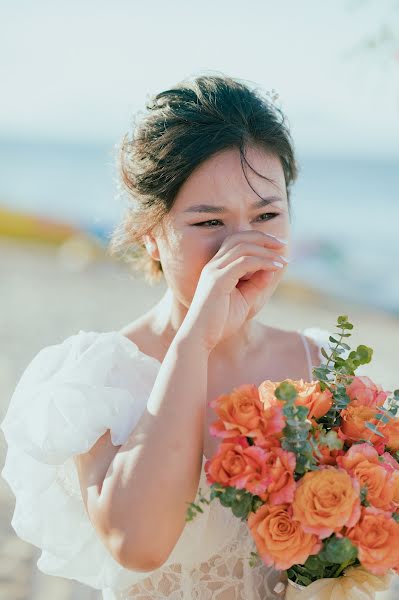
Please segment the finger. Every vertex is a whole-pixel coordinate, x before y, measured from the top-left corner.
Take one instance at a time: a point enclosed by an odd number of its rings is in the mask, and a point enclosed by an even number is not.
[[[218,251],[216,252],[215,257],[219,256],[239,243],[244,242],[249,242],[261,245],[262,246],[270,246],[271,248],[282,249],[288,245],[274,235],[258,231],[249,230],[245,231],[237,232],[226,237],[223,241]]]

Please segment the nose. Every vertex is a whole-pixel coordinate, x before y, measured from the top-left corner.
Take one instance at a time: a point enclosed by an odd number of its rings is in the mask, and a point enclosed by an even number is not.
[[[232,229],[231,233],[237,233],[241,232],[250,231],[254,229],[252,226],[245,222],[243,222],[243,223],[235,228]]]

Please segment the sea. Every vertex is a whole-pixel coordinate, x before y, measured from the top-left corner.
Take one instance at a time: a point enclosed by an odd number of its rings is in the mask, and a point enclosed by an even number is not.
[[[312,155],[300,155],[298,159],[300,167],[300,174],[291,191],[292,215],[292,235],[291,262],[285,273],[285,279],[299,280],[331,295],[382,309],[399,317],[399,158],[391,159]],[[126,201],[118,195],[115,159],[116,147],[114,143],[85,143],[0,140],[0,205],[9,208],[71,224],[90,233],[106,245],[112,230],[124,213]]]

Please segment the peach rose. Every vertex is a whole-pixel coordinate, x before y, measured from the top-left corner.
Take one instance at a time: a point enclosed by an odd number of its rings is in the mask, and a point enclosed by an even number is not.
[[[399,451],[399,419],[396,417],[394,417],[386,424],[384,430],[384,434],[386,438],[386,446],[393,451]]]
[[[250,513],[247,522],[258,551],[265,565],[272,566],[278,570],[285,570],[296,564],[303,564],[311,554],[317,554],[321,549],[322,543],[316,535],[306,533],[303,529],[300,522],[293,519],[291,505],[285,504],[271,506],[265,503],[255,512]]]
[[[259,438],[257,442],[256,441],[256,445],[268,451],[272,450],[274,448],[281,448],[281,444],[280,437],[282,437],[278,434],[277,434],[269,436],[267,438],[265,437]]]
[[[301,522],[303,528],[306,532],[317,534],[322,539],[329,537],[332,533],[340,531],[343,526],[353,526],[360,517],[360,487],[357,481],[351,478],[345,470],[329,466],[323,466],[316,470],[308,472],[298,481],[293,503],[293,517]]]
[[[399,507],[399,471],[395,471],[392,475],[392,479],[393,493],[392,501],[395,511],[394,509],[395,513]]]
[[[319,465],[326,465],[335,466],[337,463],[337,457],[343,454],[345,451],[338,449],[330,449],[327,445],[319,444],[318,448],[322,456],[316,456]]]
[[[276,408],[269,416],[265,416],[263,403],[261,402],[258,389],[254,384],[245,384],[235,389],[229,394],[223,394],[213,400],[209,404],[220,418],[208,427],[211,434],[225,439],[234,438],[239,435],[243,436],[250,437],[256,440],[265,438],[273,434],[277,430],[281,431],[285,425],[281,408]]]
[[[349,446],[353,442],[359,441],[363,439],[370,441],[374,445],[384,445],[384,438],[372,432],[364,423],[369,422],[378,426],[378,430],[385,435],[385,425],[375,419],[377,412],[375,408],[362,405],[353,405],[350,402],[345,409],[341,411],[341,424],[338,433],[339,437],[349,442]]]
[[[364,567],[372,573],[376,575],[383,575],[391,568],[398,568],[399,564],[399,524],[387,513],[373,507],[362,507],[361,517],[354,527],[347,530],[345,537],[349,538],[358,549],[358,556],[359,560]]]
[[[309,419],[313,418],[317,419],[325,415],[331,407],[332,403],[332,394],[329,390],[321,391],[319,381],[306,382],[302,379],[298,380],[286,379],[284,381],[293,385],[298,395],[295,402],[296,405],[306,406],[309,410],[307,417]],[[259,388],[259,394],[261,399],[264,404],[265,408],[275,405],[276,403],[283,404],[283,402],[275,398],[275,390],[282,382],[274,382],[267,380],[260,384]]]
[[[207,481],[210,486],[213,483],[218,483],[226,487],[230,486],[239,489],[245,489],[255,495],[260,495],[264,493],[268,486],[272,481],[266,461],[266,451],[254,445],[250,446],[245,439],[241,443],[235,442],[223,442],[219,445],[217,453],[205,463],[205,470],[207,474]]]
[[[389,452],[383,452],[382,456],[384,467],[391,472],[392,481],[393,489],[393,500],[394,512],[396,512],[399,506],[399,463],[393,457]]]
[[[296,464],[295,454],[276,447],[270,450],[266,455],[266,461],[267,469],[271,479],[271,483],[269,484],[265,493],[260,496],[263,501],[267,501],[272,505],[292,502],[296,488],[296,484],[294,478],[294,472]]]
[[[383,391],[381,387],[373,382],[368,376],[355,376],[350,384],[346,388],[346,392],[350,399],[353,406],[358,405],[371,407],[382,406],[390,392]]]
[[[383,460],[383,463],[386,468],[392,472],[399,470],[399,465],[398,461],[394,459],[392,455],[388,452],[384,452],[381,456],[381,460]]]
[[[395,491],[394,480],[392,476],[392,467],[380,461],[378,452],[368,443],[354,444],[344,456],[338,458],[337,463],[353,477],[357,479],[361,487],[367,487],[367,501],[374,506],[383,510],[388,511],[393,509],[393,502]]]

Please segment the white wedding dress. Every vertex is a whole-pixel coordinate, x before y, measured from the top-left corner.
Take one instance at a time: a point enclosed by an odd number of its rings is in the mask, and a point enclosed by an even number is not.
[[[285,575],[261,563],[254,567],[249,566],[250,553],[257,550],[246,525],[216,500],[204,506],[204,512],[186,525],[173,551],[164,566],[150,572],[129,571],[114,560],[99,537],[86,512],[72,455],[88,451],[101,435],[110,429],[113,445],[122,445],[141,417],[161,363],[140,351],[136,345],[119,332],[87,332],[82,330],[60,343],[43,348],[27,366],[14,391],[5,417],[1,425],[8,447],[2,475],[15,495],[16,503],[11,525],[19,537],[43,550],[36,566],[45,574],[73,579],[102,591],[104,600],[273,600],[284,595],[273,591],[279,581],[286,582]],[[309,380],[313,379],[306,335],[328,350],[328,331],[313,327],[301,331],[308,359]],[[206,496],[208,491],[205,472],[202,471],[199,486]],[[321,363],[326,361],[319,351]]]

